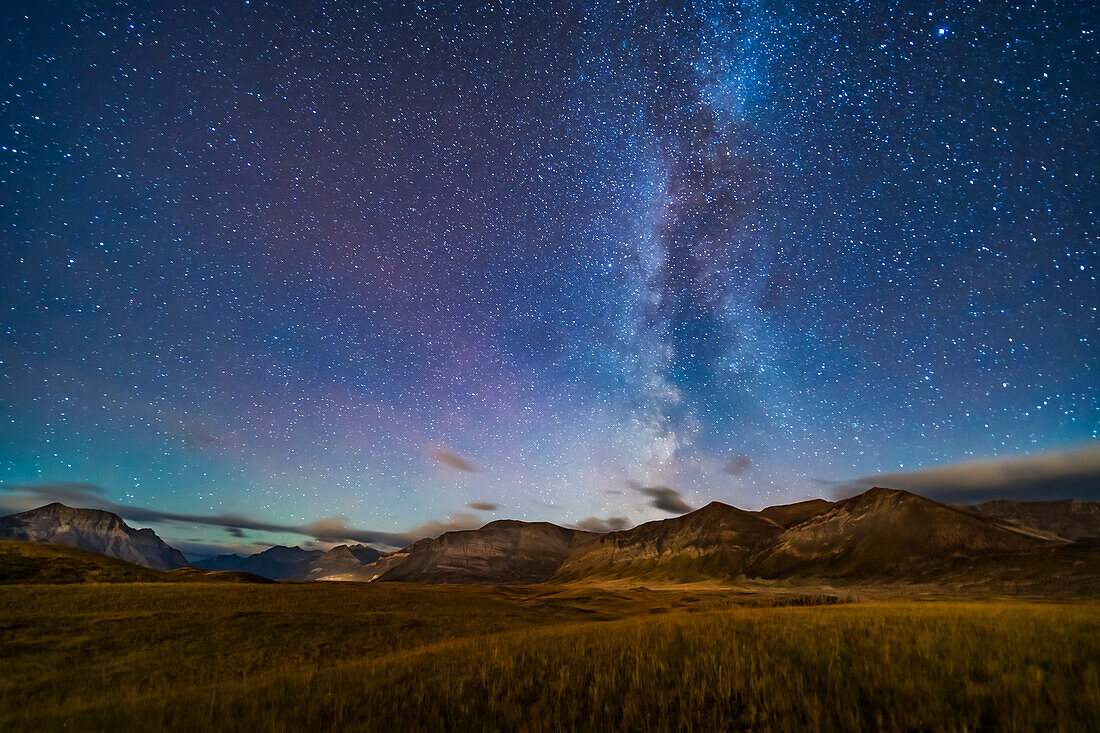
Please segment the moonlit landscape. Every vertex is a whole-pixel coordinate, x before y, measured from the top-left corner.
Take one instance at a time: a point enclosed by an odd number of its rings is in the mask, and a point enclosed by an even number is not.
[[[424,3],[109,2],[5,4],[0,107],[0,653],[14,672],[0,682],[0,730],[1067,730],[1100,728],[1100,410],[1098,370],[1098,13],[1089,3],[745,2]]]

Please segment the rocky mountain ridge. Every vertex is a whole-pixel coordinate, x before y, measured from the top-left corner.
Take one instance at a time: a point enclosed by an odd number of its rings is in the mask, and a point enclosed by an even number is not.
[[[72,508],[56,502],[35,509],[0,518],[0,539],[44,542],[74,547],[157,570],[170,570],[190,565],[182,553],[168,545],[151,529],[135,529],[126,524],[118,515],[101,510]]]
[[[1100,577],[1100,554],[1095,569],[1088,569],[1100,544],[1100,518],[1100,504],[1074,501],[1038,502],[995,501],[973,506],[950,506],[903,491],[876,488],[837,503],[818,499],[749,512],[716,501],[690,513],[614,532],[598,533],[541,522],[497,520],[475,530],[456,531],[421,540],[390,554],[362,545],[340,545],[325,551],[276,545],[253,555],[219,555],[193,564],[206,571],[232,571],[281,580],[399,581],[439,583],[499,583],[578,582],[632,579],[672,582],[751,579],[925,580],[970,574],[989,578],[1006,568],[1071,567]],[[31,540],[72,546],[163,571],[188,566],[184,557],[149,530],[134,530],[114,513],[53,504],[0,519],[0,539]]]

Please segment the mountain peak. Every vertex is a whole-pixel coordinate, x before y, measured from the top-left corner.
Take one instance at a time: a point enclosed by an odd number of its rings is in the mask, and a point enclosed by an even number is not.
[[[137,530],[128,526],[119,515],[104,510],[69,507],[57,501],[38,508],[0,518],[0,538],[44,542],[75,547],[158,570],[169,570],[189,565],[183,555],[163,542],[152,529]]]

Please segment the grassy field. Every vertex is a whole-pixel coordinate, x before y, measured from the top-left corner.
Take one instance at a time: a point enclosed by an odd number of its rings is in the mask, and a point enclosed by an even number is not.
[[[640,730],[791,729],[896,730],[1100,730],[1100,603],[1007,601],[882,601],[820,606],[751,607],[721,588],[641,589],[431,587],[414,585],[137,583],[58,586],[7,585],[0,593],[0,730],[379,730]]]

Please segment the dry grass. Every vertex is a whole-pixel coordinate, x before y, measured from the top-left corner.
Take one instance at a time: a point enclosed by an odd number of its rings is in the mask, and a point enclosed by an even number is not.
[[[816,607],[730,608],[730,594],[719,589],[668,590],[511,589],[319,584],[269,586],[133,584],[0,588],[0,729],[157,730],[668,730],[763,729],[1098,730],[1100,720],[1100,604],[1088,603],[890,601]]]

